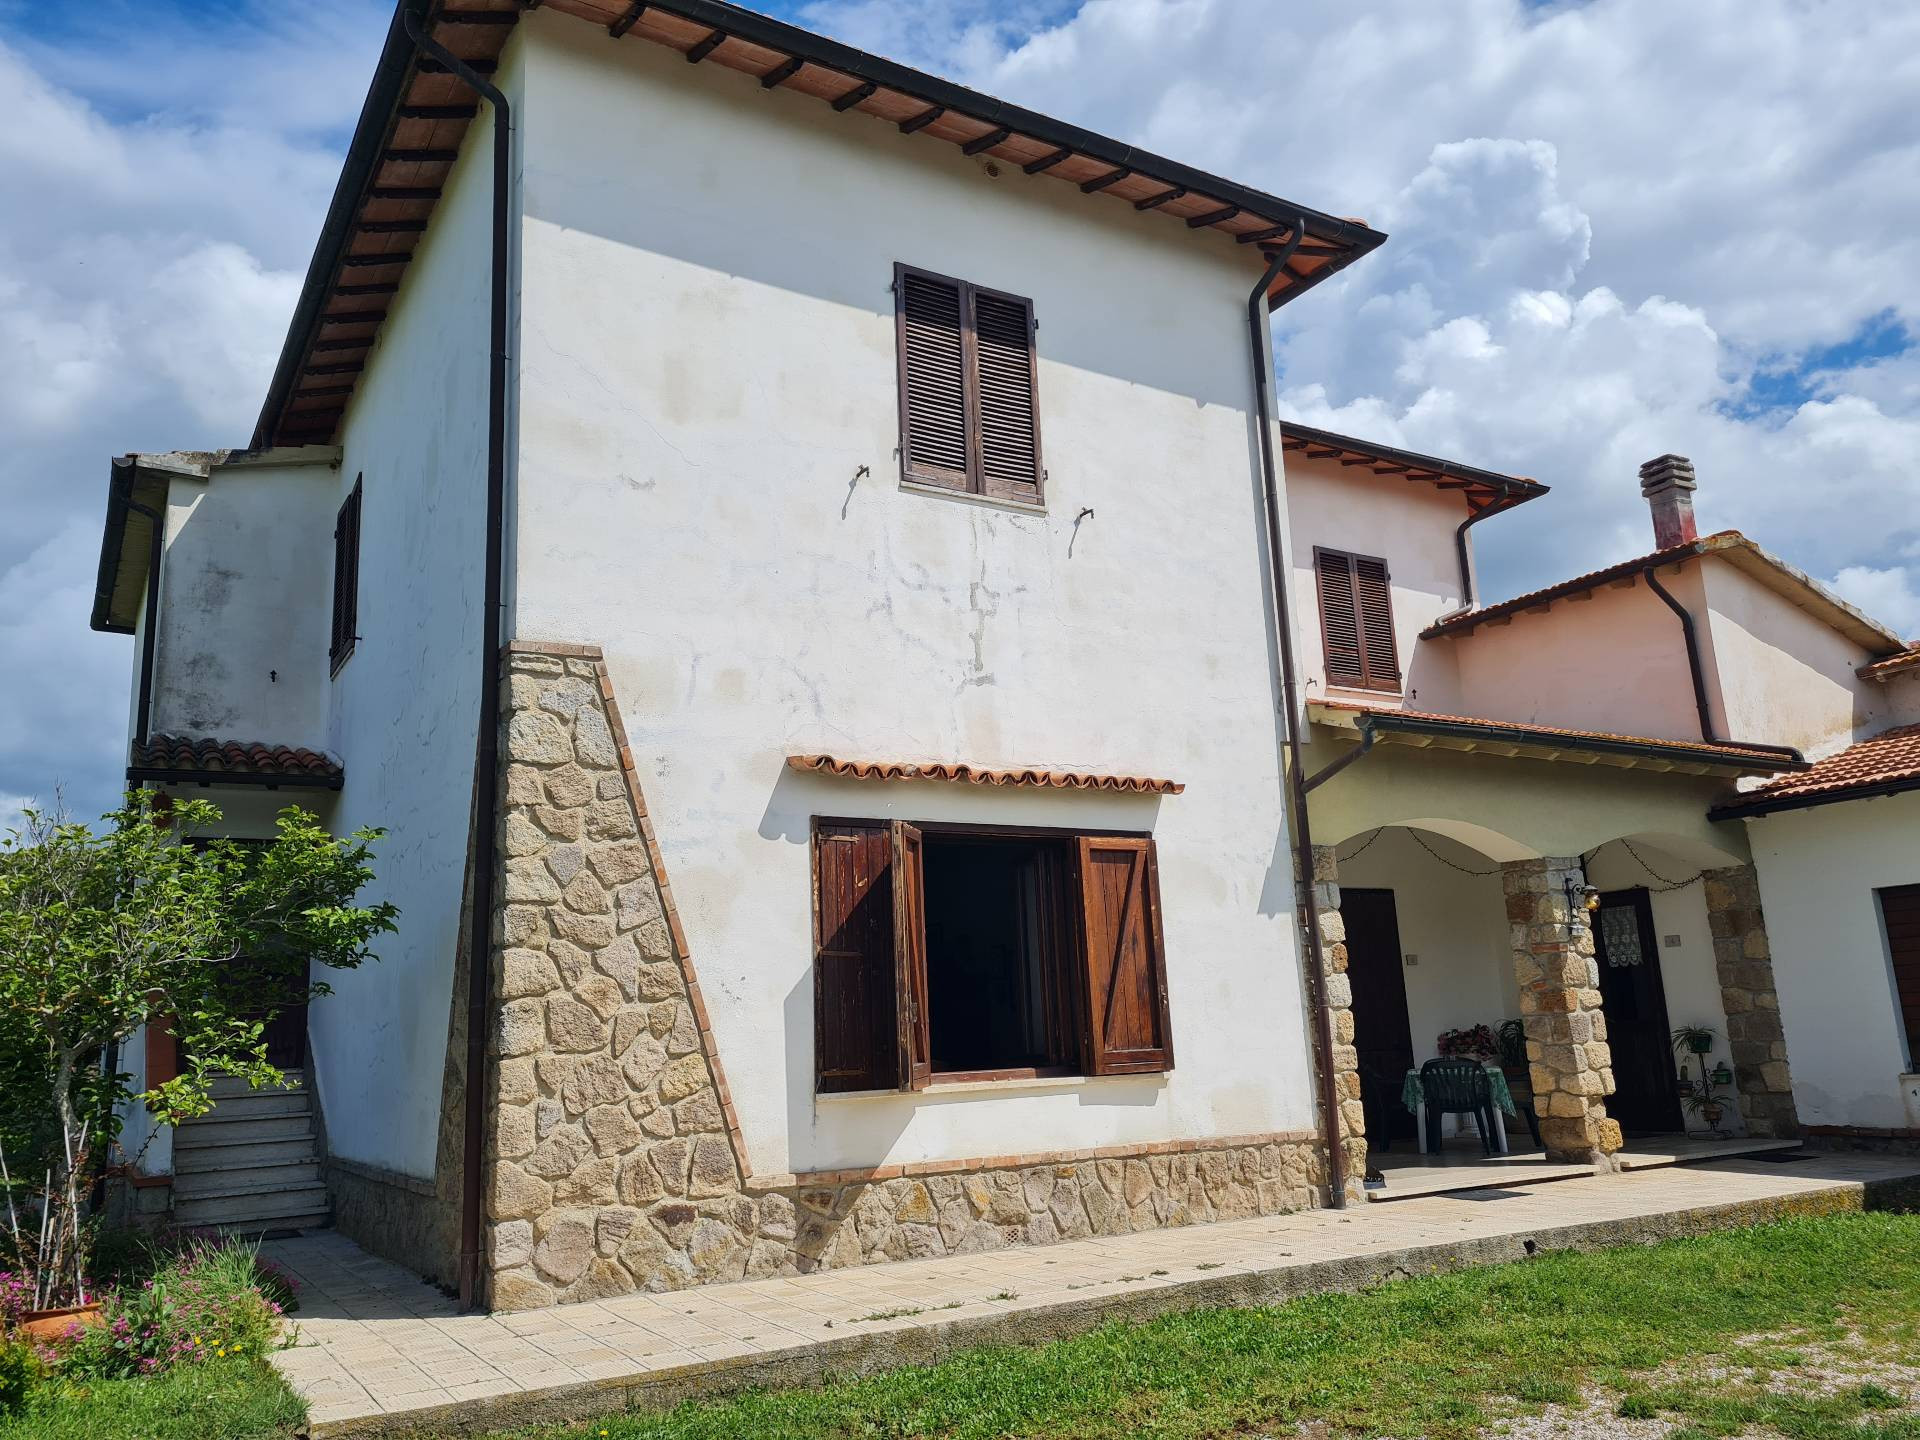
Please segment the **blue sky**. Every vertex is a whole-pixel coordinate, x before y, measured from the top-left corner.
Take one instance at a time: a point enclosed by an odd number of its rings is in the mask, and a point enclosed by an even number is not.
[[[1854,0],[1840,13],[1816,0],[1613,0],[1541,5],[1511,0],[1132,0],[790,0],[761,8],[971,85],[1391,232],[1385,248],[1282,313],[1277,332],[1284,415],[1548,481],[1555,493],[1478,532],[1487,591],[1506,594],[1648,548],[1637,464],[1667,450],[1695,458],[1703,526],[1740,528],[1910,635],[1920,631],[1920,296],[1920,8],[1901,0]],[[20,805],[60,788],[83,815],[110,800],[122,761],[130,644],[86,630],[110,454],[242,444],[250,431],[391,11],[377,0],[290,6],[259,0],[108,0],[80,7],[0,0],[0,81],[11,110],[0,144],[0,474],[0,674],[0,829]]]

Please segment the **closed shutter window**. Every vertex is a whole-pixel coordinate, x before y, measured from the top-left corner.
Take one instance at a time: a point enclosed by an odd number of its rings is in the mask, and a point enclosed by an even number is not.
[[[1327,681],[1332,685],[1398,693],[1402,685],[1394,634],[1390,577],[1384,559],[1315,547],[1315,567],[1322,627]]]
[[[362,478],[357,476],[354,488],[338,510],[334,535],[334,566],[330,647],[330,668],[336,672],[352,650],[357,640],[357,590],[362,492]]]
[[[1037,505],[1044,491],[1038,425],[1033,309],[1029,300],[898,264],[895,275],[903,476],[911,482]]]
[[[1088,1066],[1095,1075],[1171,1070],[1173,1061],[1157,879],[1157,861],[1152,839],[1145,837],[1082,836],[1078,844],[1088,1011]]]

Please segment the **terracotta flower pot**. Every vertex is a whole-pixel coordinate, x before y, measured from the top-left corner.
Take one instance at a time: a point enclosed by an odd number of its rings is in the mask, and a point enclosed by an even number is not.
[[[55,1341],[66,1338],[73,1326],[91,1327],[103,1324],[98,1301],[81,1306],[26,1312],[18,1327],[20,1333],[41,1341]]]

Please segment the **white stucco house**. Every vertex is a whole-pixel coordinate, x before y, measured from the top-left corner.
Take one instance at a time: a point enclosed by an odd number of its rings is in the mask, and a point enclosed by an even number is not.
[[[381,825],[378,892],[401,907],[400,934],[307,1016],[301,1086],[232,1134],[215,1118],[147,1150],[145,1183],[173,1182],[176,1213],[229,1223],[332,1224],[498,1306],[1296,1208],[1326,1197],[1328,1157],[1314,1091],[1315,1010],[1296,961],[1265,481],[1251,342],[1266,313],[1381,243],[1381,234],[721,4],[492,3],[398,11],[253,444],[233,454],[126,456],[116,466],[95,623],[135,634],[140,660],[131,779],[215,796],[243,828],[298,800],[339,828]]]
[[[255,434],[244,449],[115,460],[93,623],[137,639],[128,781],[218,799],[235,835],[263,834],[279,804],[301,802],[338,830],[381,825],[377,895],[400,906],[400,934],[273,1039],[299,1084],[152,1139],[130,1181],[189,1223],[326,1225],[497,1308],[1345,1203],[1404,1123],[1387,1090],[1454,1025],[1523,1019],[1546,1151],[1601,1160],[1630,1132],[1679,1130],[1666,1022],[1712,1024],[1740,1081],[1734,1129],[1790,1135],[1798,1051],[1785,960],[1767,963],[1746,822],[1709,814],[1837,746],[1914,719],[1913,679],[1861,673],[1903,650],[1894,637],[1739,536],[1664,538],[1651,556],[1506,605],[1475,606],[1470,524],[1546,491],[1532,481],[1272,420],[1266,316],[1383,242],[1382,234],[712,0],[401,3]],[[156,1032],[125,1063],[159,1079],[174,1057]],[[1592,967],[1595,932],[1625,989]]]

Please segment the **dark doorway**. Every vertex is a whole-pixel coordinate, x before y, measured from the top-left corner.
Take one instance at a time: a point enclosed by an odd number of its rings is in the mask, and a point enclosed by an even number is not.
[[[1601,992],[1616,1088],[1606,1101],[1607,1112],[1628,1136],[1671,1132],[1684,1129],[1671,1046],[1671,1032],[1648,890],[1640,888],[1603,893],[1592,917]]]
[[[1061,1073],[1075,1066],[1067,969],[1068,853],[1058,842],[925,833],[923,837],[927,989],[932,1070],[944,1078],[1015,1072]]]
[[[1393,890],[1341,887],[1341,908],[1345,928],[1358,1065],[1369,1140],[1392,1142],[1416,1139],[1417,1119],[1400,1101],[1407,1070],[1413,1068],[1414,1056]]]

